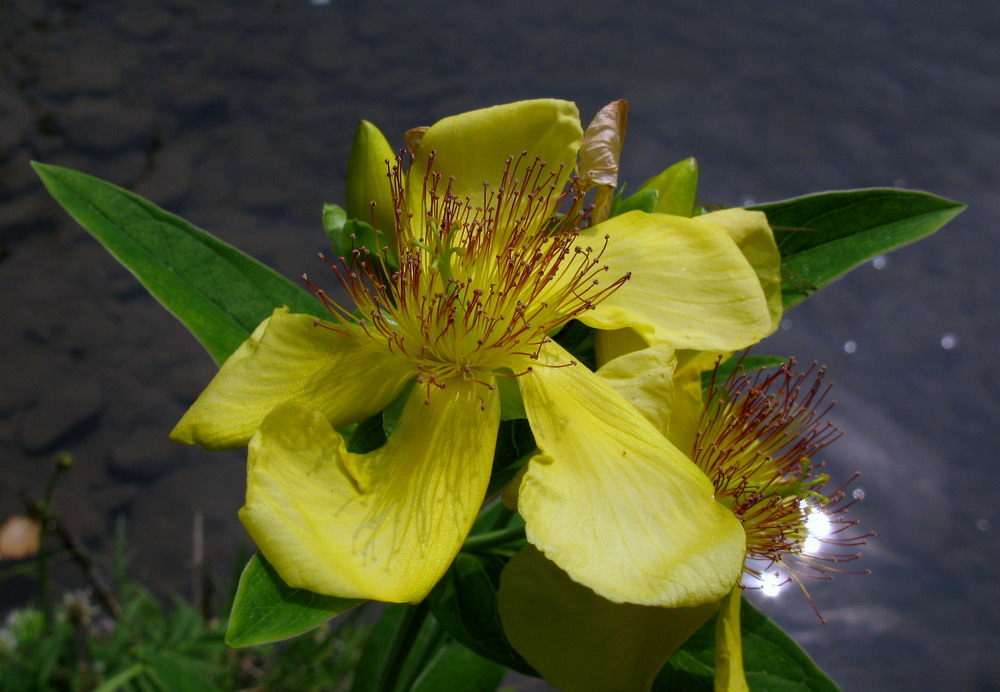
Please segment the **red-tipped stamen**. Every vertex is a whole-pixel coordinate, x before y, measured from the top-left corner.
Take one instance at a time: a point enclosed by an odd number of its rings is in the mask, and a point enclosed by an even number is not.
[[[721,384],[717,381],[718,361],[708,389],[708,399],[696,433],[692,458],[713,482],[718,500],[732,510],[743,524],[747,539],[747,559],[767,565],[763,570],[748,561],[743,570],[758,579],[775,565],[801,587],[819,616],[819,612],[801,579],[831,579],[833,573],[858,573],[832,566],[859,559],[860,553],[840,550],[862,546],[873,533],[845,536],[859,521],[846,518],[847,511],[858,498],[846,502],[845,488],[861,474],[857,474],[827,496],[820,494],[829,477],[813,473],[823,465],[811,462],[815,455],[843,433],[825,418],[836,402],[826,400],[832,386],[824,383],[825,369],[814,363],[804,371],[796,373],[794,360],[772,371],[747,374],[739,367]],[[823,536],[810,536],[809,519],[813,515],[822,517]]]

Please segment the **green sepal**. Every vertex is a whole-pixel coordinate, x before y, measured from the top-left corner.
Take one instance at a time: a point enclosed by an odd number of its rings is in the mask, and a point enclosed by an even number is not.
[[[346,175],[345,208],[347,217],[369,223],[373,221],[381,236],[395,240],[395,215],[388,177],[391,167],[395,165],[396,155],[381,131],[371,122],[362,120],[357,128],[349,156]]]
[[[643,190],[626,197],[621,194],[617,195],[613,199],[609,216],[612,217],[631,211],[637,210],[646,213],[652,213],[655,211],[659,196],[658,190]]]
[[[226,643],[233,648],[278,641],[296,636],[314,628],[333,617],[366,601],[321,595],[304,589],[293,588],[287,585],[262,555],[256,554],[249,561],[240,578],[226,633]]]
[[[964,204],[922,192],[893,189],[863,189],[822,193],[750,207],[765,213],[773,229],[782,260],[783,300],[785,310],[799,303],[820,288],[866,260],[931,234],[965,209]]]
[[[223,692],[223,688],[212,682],[213,672],[211,663],[198,657],[196,651],[188,655],[175,652],[157,650],[150,646],[139,646],[134,653],[145,662],[144,676],[157,688],[180,692]]]
[[[693,215],[699,177],[699,171],[697,161],[693,158],[688,158],[669,167],[659,174],[648,180],[642,185],[636,195],[653,190],[657,191],[658,197],[653,212],[688,217]]]
[[[68,169],[36,162],[32,165],[50,193],[74,218],[132,272],[153,296],[188,328],[219,365],[248,338],[256,327],[278,307],[288,306],[292,312],[328,317],[320,304],[303,288],[240,251],[133,193],[97,178]]]
[[[367,249],[371,258],[387,265],[390,270],[397,270],[398,264],[394,243],[390,243],[381,231],[377,232],[368,223],[355,219],[346,219],[340,227],[333,226],[326,228],[335,258],[342,258],[349,263],[352,263],[354,250]]]
[[[836,692],[840,689],[782,629],[744,599],[741,605],[741,624],[744,671],[751,690],[773,692]],[[714,692],[715,660],[716,652],[715,641],[716,615],[693,635],[673,656],[656,678],[652,692]]]

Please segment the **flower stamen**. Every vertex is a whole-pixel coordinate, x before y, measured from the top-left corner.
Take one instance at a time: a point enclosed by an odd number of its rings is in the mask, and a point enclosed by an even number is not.
[[[859,523],[845,515],[858,498],[845,503],[847,486],[861,475],[857,473],[827,496],[821,490],[830,478],[824,473],[814,473],[824,465],[812,463],[816,454],[843,434],[837,427],[825,419],[836,402],[827,400],[832,385],[824,383],[825,369],[814,363],[804,371],[796,372],[794,359],[773,371],[748,374],[739,367],[722,383],[717,383],[718,363],[709,385],[706,405],[696,434],[692,458],[713,482],[717,500],[728,508],[742,521],[748,546],[744,572],[758,583],[744,588],[764,588],[767,593],[777,590],[775,573],[799,584],[819,617],[823,620],[801,578],[832,579],[831,572],[854,573],[830,566],[860,558],[860,553],[831,552],[826,548],[861,547],[873,533],[843,537],[843,533]]]
[[[579,229],[591,211],[582,207],[582,194],[571,185],[560,194],[556,186],[565,166],[550,170],[540,158],[530,159],[526,151],[506,159],[497,187],[484,183],[479,205],[456,194],[455,179],[432,170],[435,156],[432,151],[421,179],[420,209],[415,216],[406,182],[415,172],[405,168],[402,154],[387,167],[396,224],[397,268],[389,273],[387,258],[394,253],[384,247],[373,256],[368,247],[352,245],[352,253],[333,262],[321,255],[357,308],[352,314],[304,277],[305,282],[334,317],[335,329],[359,331],[395,355],[413,362],[425,378],[429,400],[432,386],[455,376],[489,387],[499,368],[524,376],[532,371],[524,361],[537,360],[551,333],[622,286],[631,277],[630,273],[604,285],[599,277],[609,269],[600,261],[609,243],[606,235],[600,248],[578,246]]]

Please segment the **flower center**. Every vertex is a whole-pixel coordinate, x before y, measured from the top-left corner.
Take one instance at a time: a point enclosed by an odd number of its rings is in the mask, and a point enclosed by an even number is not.
[[[338,320],[338,331],[353,321],[364,334],[396,355],[414,363],[429,390],[456,376],[492,387],[493,372],[506,368],[515,377],[529,372],[549,334],[625,283],[628,274],[602,286],[598,276],[609,269],[599,262],[609,238],[598,248],[578,246],[579,227],[588,217],[574,188],[555,190],[560,171],[549,171],[541,160],[529,161],[526,154],[506,160],[498,188],[484,183],[481,199],[461,198],[453,192],[454,177],[445,181],[433,168],[433,153],[421,181],[421,195],[407,194],[406,185],[414,170],[404,173],[401,157],[388,169],[395,215],[395,248],[356,247],[351,257],[328,263],[358,308],[350,314],[313,286],[314,290]]]
[[[769,574],[765,571],[774,564],[786,570],[782,579],[799,581],[804,574],[830,579],[831,564],[857,559],[861,555],[839,553],[839,547],[863,545],[869,534],[844,538],[842,533],[859,522],[846,518],[847,509],[861,496],[846,501],[845,488],[860,475],[856,474],[828,497],[819,492],[829,479],[826,474],[814,475],[813,456],[842,435],[840,430],[824,418],[836,402],[824,403],[832,386],[823,382],[825,370],[814,365],[803,372],[795,372],[794,360],[774,371],[751,376],[737,369],[723,384],[712,381],[694,445],[693,460],[713,482],[717,500],[730,509],[742,521],[747,541],[747,558],[743,570],[767,587]]]

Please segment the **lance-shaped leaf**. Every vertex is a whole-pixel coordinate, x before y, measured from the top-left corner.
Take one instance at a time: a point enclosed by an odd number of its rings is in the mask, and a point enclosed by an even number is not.
[[[506,556],[486,553],[473,555],[462,552],[430,596],[431,607],[436,617],[454,638],[476,653],[525,674],[532,675],[537,674],[512,647],[504,633],[497,609],[497,592],[500,582],[500,575],[507,561]]]
[[[752,207],[764,212],[772,226],[782,259],[784,309],[788,309],[803,300],[821,287],[868,259],[924,237],[941,227],[964,209],[964,204],[922,192],[892,189],[865,189],[822,193]]]
[[[252,557],[241,575],[226,634],[226,641],[229,646],[238,647],[277,641],[293,637],[316,627],[333,617],[364,602],[360,600],[339,598],[316,594],[307,590],[289,587],[281,578],[276,570],[258,553]]]
[[[248,338],[260,322],[269,316],[276,307],[287,306],[294,312],[321,315],[320,305],[307,291],[242,252],[135,194],[94,177],[61,167],[34,163],[34,168],[53,197],[88,231],[99,241],[170,311],[184,324],[220,364]]]

